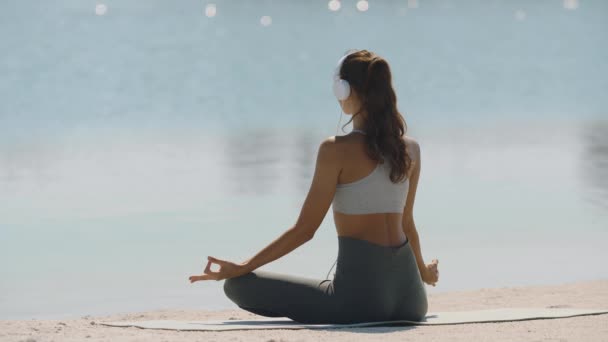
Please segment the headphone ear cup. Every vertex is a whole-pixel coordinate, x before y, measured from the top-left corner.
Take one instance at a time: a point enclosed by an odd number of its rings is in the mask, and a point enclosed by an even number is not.
[[[350,93],[350,87],[349,82],[343,79],[338,79],[334,81],[333,90],[334,94],[338,100],[345,100],[349,97]]]

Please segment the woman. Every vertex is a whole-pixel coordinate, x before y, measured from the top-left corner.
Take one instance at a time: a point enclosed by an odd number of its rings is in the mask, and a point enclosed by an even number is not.
[[[423,282],[434,286],[438,279],[438,259],[427,265],[423,261],[418,235],[413,218],[413,208],[420,171],[420,147],[414,139],[405,136],[406,124],[397,109],[390,68],[385,59],[367,50],[360,50],[344,55],[335,70],[333,91],[344,113],[352,115],[353,132],[344,136],[331,136],[320,143],[312,184],[296,223],[278,238],[246,262],[235,263],[209,256],[203,275],[191,276],[190,281],[226,279],[224,285],[225,294],[241,308],[260,315],[271,317],[287,317],[302,323],[351,323],[396,320],[423,320],[428,308],[426,292]],[[339,244],[337,264],[333,280],[320,280],[264,271],[256,269],[289,253],[312,238],[325,217],[331,203]],[[220,266],[219,271],[210,271],[213,263]]]

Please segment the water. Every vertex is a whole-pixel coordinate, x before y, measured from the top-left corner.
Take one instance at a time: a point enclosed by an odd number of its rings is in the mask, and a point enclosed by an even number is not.
[[[366,48],[384,56],[391,65],[400,109],[422,149],[422,170],[414,212],[425,261],[440,259],[440,282],[429,293],[466,289],[556,283],[608,277],[607,270],[596,262],[608,259],[605,243],[608,233],[608,72],[607,59],[608,5],[602,1],[489,2],[407,1],[370,2],[368,11],[358,12],[354,1],[342,1],[340,11],[330,12],[327,2],[216,2],[216,16],[206,17],[205,2],[69,1],[42,2],[30,0],[0,4],[0,174],[0,319],[55,318],[157,309],[206,309],[236,308],[223,294],[220,281],[189,283],[188,276],[202,273],[207,255],[239,261],[249,258],[294,224],[310,186],[318,144],[327,136],[349,132],[336,129],[347,121],[331,93],[331,72],[341,54],[349,48]],[[335,259],[337,242],[331,209],[313,240],[263,268],[323,279]]]

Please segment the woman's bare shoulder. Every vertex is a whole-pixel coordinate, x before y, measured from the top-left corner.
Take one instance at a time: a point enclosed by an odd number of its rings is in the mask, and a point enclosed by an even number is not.
[[[416,170],[419,170],[420,160],[420,146],[418,142],[415,138],[406,136],[404,134],[403,138],[406,144],[406,151],[411,161],[408,171],[408,178],[412,179],[411,178]]]
[[[407,149],[409,153],[414,153],[415,155],[414,154],[415,159],[418,159],[420,155],[420,146],[417,140],[414,138],[410,136],[403,135],[403,138],[406,144],[406,149]]]

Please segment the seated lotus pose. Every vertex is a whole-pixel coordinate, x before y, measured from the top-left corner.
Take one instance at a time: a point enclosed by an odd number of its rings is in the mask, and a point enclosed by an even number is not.
[[[223,287],[226,296],[242,309],[268,317],[287,317],[300,323],[319,324],[337,324],[395,320],[423,320],[428,310],[427,294],[424,283],[435,286],[439,276],[437,258],[428,265],[423,261],[418,233],[413,218],[414,201],[421,168],[420,146],[416,140],[405,135],[407,126],[398,109],[389,66],[385,59],[367,50],[351,50],[340,59],[334,73],[333,91],[344,113],[352,115],[353,129],[348,135],[328,137],[319,144],[312,183],[296,223],[253,257],[241,263],[236,263],[209,256],[203,275],[194,275],[189,278],[191,283],[201,280],[225,280]],[[333,209],[334,221],[338,237],[338,255],[333,279],[316,279],[260,270],[258,268],[287,254],[312,239],[331,205]],[[211,271],[211,264],[220,265],[217,271]]]

